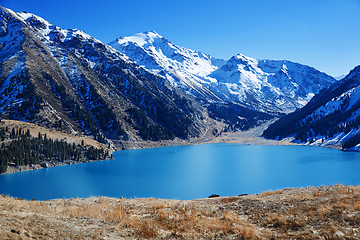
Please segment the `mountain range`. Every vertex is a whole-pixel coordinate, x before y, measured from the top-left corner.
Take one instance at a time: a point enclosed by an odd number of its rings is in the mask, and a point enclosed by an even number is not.
[[[138,64],[153,72],[162,76],[175,87],[182,89],[205,102],[221,101],[228,102],[233,102],[249,108],[259,110],[274,115],[288,113],[302,107],[317,93],[323,88],[327,87],[337,80],[311,67],[288,61],[264,60],[259,60],[239,54],[227,60],[218,59],[203,53],[177,46],[155,32],[147,32],[128,37],[121,37],[108,44],[128,56]]]
[[[184,138],[199,136],[205,127],[206,116],[200,107],[186,97],[179,94],[160,77],[137,65],[126,56],[79,30],[65,30],[53,25],[40,17],[24,12],[18,13],[2,8],[1,13],[1,51],[0,56],[1,90],[0,108],[3,114],[7,118],[33,122],[46,127],[63,129],[75,133],[83,133],[96,136],[99,140],[109,139],[125,141],[172,139],[176,137]]]
[[[216,135],[223,131],[248,129],[275,117],[281,116],[305,106],[315,94],[337,82],[334,78],[311,67],[288,61],[259,60],[239,54],[227,60],[219,59],[200,52],[177,46],[155,32],[146,32],[127,37],[120,37],[107,45],[78,29],[66,30],[52,24],[38,16],[24,12],[17,12],[1,7],[0,13],[0,110],[3,118],[13,119],[32,122],[44,126],[78,134],[93,135],[98,141],[105,142],[111,141],[125,148],[127,144],[141,141],[154,140],[202,138]]]

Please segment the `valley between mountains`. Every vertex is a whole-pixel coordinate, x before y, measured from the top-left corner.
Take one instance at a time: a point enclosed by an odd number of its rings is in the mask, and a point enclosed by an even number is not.
[[[31,124],[46,132],[55,131],[64,136],[52,138],[72,145],[70,159],[90,160],[88,156],[109,159],[111,151],[115,150],[222,141],[229,142],[278,144],[285,143],[307,144],[357,150],[360,139],[358,134],[360,98],[357,89],[359,85],[359,67],[355,69],[342,80],[338,80],[309,66],[284,60],[260,60],[238,54],[227,60],[217,58],[204,53],[178,46],[154,31],[139,33],[132,36],[118,38],[107,45],[78,29],[63,29],[34,14],[14,11],[1,7],[0,12],[0,111],[3,124],[11,120],[18,121],[20,125]],[[25,134],[26,129],[15,126],[3,128],[1,153],[3,157],[2,171],[10,164],[17,166],[35,164],[47,160],[54,162],[51,156],[29,153],[29,157],[13,162],[8,151],[8,142],[37,138],[33,133]],[[81,146],[76,139],[90,139],[98,143]],[[89,156],[90,147],[103,151]]]
[[[214,143],[265,144],[274,145],[295,144],[336,148],[348,151],[360,151],[360,65],[347,74],[337,79],[310,66],[285,60],[257,59],[236,52],[230,59],[222,59],[177,45],[155,31],[148,31],[129,36],[121,36],[106,44],[79,29],[63,29],[34,14],[14,11],[0,6],[0,173],[9,173],[86,162],[112,159],[113,151],[190,144]],[[183,201],[148,198],[134,199],[99,197],[29,201],[0,194],[0,239],[232,239],[360,239],[360,186],[333,185],[301,188],[289,188],[250,195],[240,191],[238,196],[209,198]],[[309,167],[303,172],[295,168],[305,178]],[[94,184],[97,180],[94,174],[90,177]],[[2,175],[10,178],[18,174]],[[67,178],[61,174],[59,181]],[[217,179],[211,176],[205,181]],[[22,185],[25,181],[13,181]],[[264,164],[262,170],[269,171]],[[40,190],[48,191],[52,186]]]

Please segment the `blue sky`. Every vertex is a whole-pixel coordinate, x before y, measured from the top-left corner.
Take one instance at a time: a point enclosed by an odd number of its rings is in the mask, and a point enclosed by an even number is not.
[[[239,53],[260,59],[285,59],[312,66],[331,75],[336,76],[346,74],[356,66],[360,64],[360,0],[221,0],[135,0],[131,1],[115,0],[63,0],[59,1],[39,0],[0,0],[0,5],[7,7],[15,11],[26,11],[39,15],[54,24],[66,29],[77,28],[82,30],[102,41],[106,44],[120,36],[128,36],[140,32],[154,30],[179,46],[201,51],[220,58],[227,59]]]

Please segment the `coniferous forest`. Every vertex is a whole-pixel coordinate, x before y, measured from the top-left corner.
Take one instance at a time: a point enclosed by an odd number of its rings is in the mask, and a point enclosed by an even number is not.
[[[21,165],[40,164],[45,161],[52,162],[62,162],[70,160],[77,162],[81,162],[89,160],[103,160],[110,157],[109,152],[102,149],[98,149],[91,146],[78,145],[74,143],[68,143],[64,141],[50,139],[44,134],[39,133],[37,137],[33,137],[28,129],[16,128],[9,129],[8,127],[0,127],[0,138],[1,142],[0,151],[0,173],[6,172],[8,165],[12,165],[16,167]]]

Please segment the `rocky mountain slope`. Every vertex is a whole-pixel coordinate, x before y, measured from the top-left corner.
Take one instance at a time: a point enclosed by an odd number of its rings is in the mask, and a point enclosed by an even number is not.
[[[34,122],[45,127],[62,129],[75,133],[84,133],[96,136],[99,141],[105,141],[105,138],[122,141],[154,140],[180,138],[198,137],[209,128],[207,113],[195,102],[171,86],[159,76],[153,74],[137,65],[126,56],[79,30],[64,30],[35,15],[23,12],[17,13],[1,7],[0,14],[0,50],[0,109],[5,118]]]
[[[337,80],[311,67],[287,61],[259,60],[239,54],[226,61],[212,57],[206,54],[177,46],[155,32],[145,32],[128,37],[119,38],[109,44],[147,69],[164,77],[172,85],[181,88],[206,103],[217,101],[236,103],[251,109],[256,109],[274,115],[291,112],[303,106],[317,93],[323,88],[328,86]]]
[[[270,126],[264,133],[264,137],[280,139],[290,137],[294,138],[294,141],[308,144],[326,146],[331,145],[353,150],[360,150],[360,134],[359,130],[360,122],[360,65],[354,69],[342,80],[321,91],[303,108],[280,119]]]
[[[185,139],[211,137],[225,130],[246,130],[283,113],[291,111],[305,104],[313,94],[336,80],[309,67],[284,61],[260,61],[239,55],[226,61],[195,51],[176,46],[155,32],[148,32],[129,37],[120,38],[108,45],[77,29],[64,30],[35,15],[24,12],[17,13],[5,8],[0,9],[0,112],[3,118],[32,122],[42,126],[79,134],[93,135],[98,141],[106,143],[110,140],[125,148],[127,144],[151,140],[171,140],[177,138]]]

